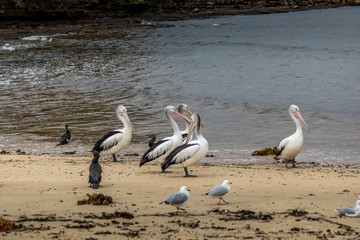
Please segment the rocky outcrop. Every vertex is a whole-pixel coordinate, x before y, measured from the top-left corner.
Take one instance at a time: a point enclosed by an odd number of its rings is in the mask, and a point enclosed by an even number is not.
[[[187,0],[50,0],[2,0],[0,4],[0,19],[39,19],[43,20],[50,19],[66,19],[103,18],[105,17],[118,18],[140,16],[149,16],[179,14],[217,13],[221,14],[256,13],[263,13],[281,11],[288,11],[296,9],[304,9],[321,8],[360,5],[360,0],[195,0],[191,1]]]

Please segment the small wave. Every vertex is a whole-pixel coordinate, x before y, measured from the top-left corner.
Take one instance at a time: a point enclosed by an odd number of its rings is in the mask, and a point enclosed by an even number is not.
[[[24,37],[20,40],[25,41],[45,41],[50,42],[52,41],[54,36],[55,36],[57,35],[43,36],[39,35],[36,35],[32,36]]]
[[[7,43],[8,44],[6,44],[2,46],[2,50],[13,51],[17,49],[13,46]]]

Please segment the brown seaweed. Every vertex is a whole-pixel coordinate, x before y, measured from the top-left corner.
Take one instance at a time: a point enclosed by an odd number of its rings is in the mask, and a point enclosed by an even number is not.
[[[113,203],[112,197],[106,195],[99,193],[101,194],[86,194],[88,197],[88,199],[79,200],[77,203],[77,205],[91,204],[96,205],[108,205]]]
[[[266,148],[261,150],[257,150],[252,153],[252,156],[258,156],[273,155],[277,155],[278,149],[277,151],[277,147],[273,147],[275,148]]]

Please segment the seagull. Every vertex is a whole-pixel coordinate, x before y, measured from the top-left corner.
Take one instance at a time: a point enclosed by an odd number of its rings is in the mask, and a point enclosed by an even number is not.
[[[98,188],[101,181],[101,176],[102,170],[101,166],[98,161],[99,159],[99,152],[95,151],[93,151],[93,154],[94,158],[93,158],[89,168],[89,181],[90,185],[93,189],[97,189]]]
[[[201,132],[201,121],[199,113],[194,113],[190,119],[191,124],[190,126],[189,133],[186,140],[187,143],[181,145],[175,148],[166,158],[164,162],[161,167],[163,171],[170,166],[184,167],[185,177],[197,177],[194,175],[189,175],[188,172],[187,167],[192,165],[196,163],[205,157],[207,153],[208,149],[208,142],[203,136]],[[196,140],[189,141],[194,130],[196,128],[195,132]]]
[[[178,107],[178,112],[181,114],[190,118],[192,115],[192,113],[189,108],[187,104],[180,104]],[[183,139],[183,143],[185,143],[189,130],[190,124],[188,123],[186,123],[186,128],[184,130],[180,131]]]
[[[303,144],[303,138],[302,125],[310,134],[310,131],[308,127],[299,110],[299,107],[295,105],[290,105],[289,109],[288,111],[291,118],[292,118],[296,125],[296,129],[295,133],[281,141],[278,147],[278,151],[276,156],[275,159],[280,160],[280,159],[284,160],[286,168],[288,168],[287,164],[287,160],[293,160],[293,168],[295,168],[295,158],[300,151],[301,151]]]
[[[68,124],[65,124],[66,133],[65,134],[61,136],[61,137],[59,142],[60,143],[55,146],[63,145],[67,144],[70,140],[71,138],[71,134],[68,128]]]
[[[351,217],[356,217],[360,216],[360,200],[357,200],[356,203],[356,205],[348,208],[342,209],[335,209],[335,211],[337,211],[341,216],[344,215]]]
[[[116,114],[118,118],[124,125],[122,129],[118,129],[111,132],[106,133],[101,139],[97,141],[92,150],[93,151],[97,151],[101,154],[112,154],[114,162],[124,162],[122,161],[118,161],[115,154],[117,153],[129,145],[132,137],[132,131],[135,132],[129,118],[127,114],[127,109],[123,105],[119,105],[116,111]]]
[[[151,135],[147,138],[150,139],[150,140],[148,144],[149,148],[150,147],[154,144],[156,140],[156,136],[155,135]]]
[[[178,214],[179,210],[187,211],[185,209],[181,208],[180,207],[184,205],[188,202],[189,198],[189,188],[185,186],[180,187],[180,191],[173,194],[164,201],[160,203],[163,204],[168,204],[176,207],[177,209],[176,215]]]
[[[176,147],[182,143],[182,137],[178,126],[173,117],[176,117],[186,122],[189,121],[185,117],[178,112],[174,106],[167,106],[164,111],[165,115],[167,118],[174,131],[173,136],[165,138],[157,142],[150,147],[148,151],[143,154],[142,159],[140,163],[140,167],[146,163],[162,163],[168,154]]]
[[[221,185],[217,185],[211,190],[207,193],[206,192],[205,196],[209,196],[218,197],[219,199],[218,205],[221,205],[221,199],[223,202],[227,202],[222,198],[224,197],[228,194],[230,190],[230,186],[231,182],[228,180],[224,180],[222,184]]]

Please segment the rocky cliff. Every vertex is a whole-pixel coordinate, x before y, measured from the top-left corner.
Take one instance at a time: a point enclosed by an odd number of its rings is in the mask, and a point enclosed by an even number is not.
[[[191,14],[227,14],[250,13],[264,13],[282,11],[292,11],[298,9],[327,8],[331,7],[360,5],[360,0],[195,0],[191,1],[187,0],[50,0],[2,0],[0,3],[0,19],[20,19],[24,20],[29,19],[39,19],[43,20],[52,19],[65,19],[104,18],[108,17],[115,18],[142,16],[171,16]]]

